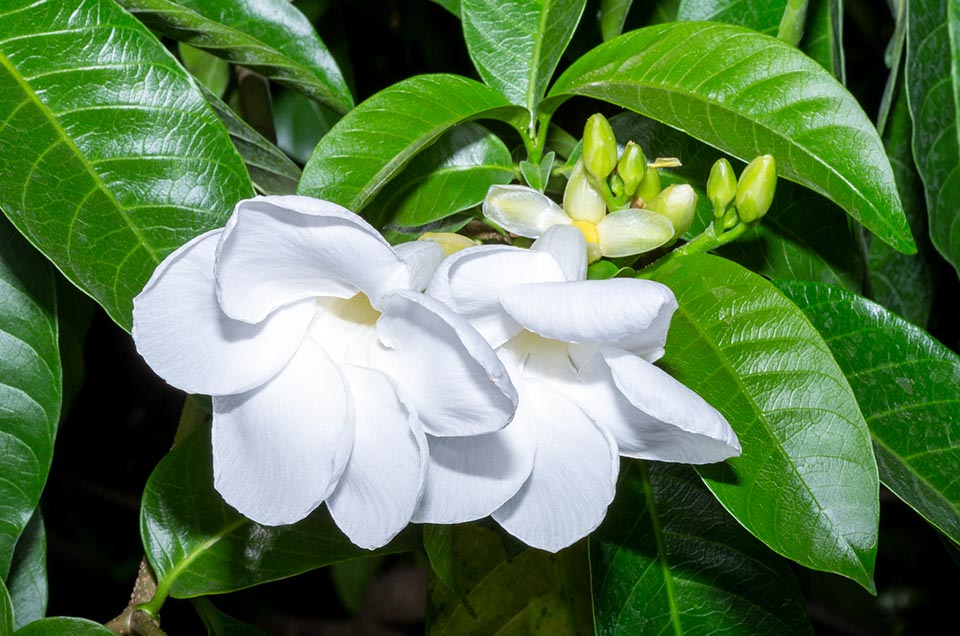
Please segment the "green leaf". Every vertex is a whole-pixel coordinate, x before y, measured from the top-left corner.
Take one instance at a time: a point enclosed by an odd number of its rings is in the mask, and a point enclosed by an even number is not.
[[[230,616],[216,608],[207,598],[197,598],[192,601],[195,609],[206,627],[208,636],[269,636],[266,632]]]
[[[525,160],[519,162],[520,171],[528,186],[542,192],[544,192],[548,186],[555,159],[555,152],[551,151],[546,153],[538,164],[535,164]]]
[[[712,23],[678,22],[639,29],[597,47],[570,66],[552,88],[543,109],[551,110],[573,95],[589,96],[615,103],[677,128],[744,161],[769,152],[776,157],[780,174],[832,199],[882,239],[903,252],[915,250],[894,183],[892,172],[877,132],[855,100],[829,73],[796,49],[776,39],[740,27]]]
[[[30,624],[18,630],[15,636],[62,636],[66,634],[73,636],[117,636],[100,624],[86,619],[58,617],[56,618],[47,618]]]
[[[141,519],[141,535],[146,552],[159,582],[159,598],[168,593],[181,598],[228,592],[288,577],[347,559],[416,549],[417,540],[411,528],[383,548],[370,552],[354,545],[338,530],[325,509],[318,510],[302,522],[293,525],[268,527],[250,521],[229,507],[214,490],[209,429],[203,429],[182,442],[160,462],[148,480],[142,500]]]
[[[376,224],[397,227],[417,227],[438,221],[480,204],[491,185],[509,183],[514,177],[510,151],[498,137],[478,124],[468,122],[446,132],[438,141],[414,158],[403,171],[384,188],[368,208],[368,215]]]
[[[686,21],[713,21],[742,26],[772,36],[777,34],[788,0],[681,0],[678,10],[677,20]]]
[[[960,143],[958,125],[960,110],[957,95],[960,90],[960,7],[956,2],[947,0],[910,0],[907,9],[907,54],[905,73],[910,109],[913,120],[913,146],[916,165],[925,186],[930,236],[935,247],[960,274],[960,209],[956,206],[960,196]]]
[[[180,42],[177,47],[178,53],[183,66],[197,79],[200,84],[218,98],[223,97],[229,83],[231,75],[231,69],[229,63],[222,59],[204,51]]]
[[[586,0],[461,0],[461,22],[468,51],[481,77],[487,85],[500,92],[513,104],[526,108],[530,114],[531,131],[538,106],[544,95],[562,54],[569,43],[584,11]]]
[[[902,79],[892,98],[893,102],[884,132],[884,139],[908,220],[918,245],[918,254],[911,256],[900,254],[879,241],[872,241],[869,246],[868,259],[871,287],[870,297],[919,326],[927,326],[933,300],[935,275],[932,260],[937,258],[928,238],[923,187],[913,160],[911,120]]]
[[[843,5],[842,0],[811,0],[809,7],[807,30],[801,43],[801,49],[833,75],[842,84],[846,84],[845,64],[842,33],[843,29]]]
[[[345,607],[351,612],[356,614],[361,610],[368,587],[383,563],[383,557],[369,557],[367,558],[359,558],[335,563],[330,566],[330,574],[339,598]]]
[[[622,32],[633,0],[600,0],[600,28],[603,40],[607,41],[619,36]]]
[[[165,255],[199,233],[222,224],[237,200],[252,195],[248,176],[222,125],[204,102],[188,75],[146,28],[114,4],[92,0],[8,0],[0,13],[0,170],[0,205],[18,228],[53,261],[67,277],[103,305],[112,319],[125,328],[130,328],[132,300]]]
[[[304,169],[298,192],[337,203],[357,212],[364,208],[386,183],[398,174],[414,156],[434,142],[448,129],[465,121],[485,117],[505,118],[516,117],[518,111],[499,93],[473,80],[453,75],[422,75],[399,82],[372,96],[347,114],[320,140]]]
[[[0,579],[0,636],[11,636],[14,631],[13,622],[14,618],[13,613],[13,609],[9,595],[5,586]]]
[[[432,575],[428,584],[427,635],[434,636],[522,636],[592,633],[589,599],[589,579],[585,541],[557,554],[528,549],[511,558],[496,531],[473,524],[450,527],[452,557],[451,570],[462,590],[466,592],[466,599]]]
[[[62,420],[66,417],[74,400],[83,386],[85,377],[84,344],[87,332],[95,311],[95,304],[90,298],[62,276],[56,273],[57,318],[59,333],[59,351],[63,378],[62,403],[60,416]]]
[[[849,385],[822,338],[798,308],[765,279],[717,256],[698,255],[670,260],[652,272],[651,277],[673,289],[680,306],[673,319],[662,366],[723,413],[739,437],[744,453],[724,463],[697,468],[710,489],[742,525],[775,551],[807,567],[842,574],[873,590],[872,576],[877,546],[879,482],[868,430]]]
[[[789,566],[748,533],[720,506],[689,466],[623,460],[617,495],[600,529],[590,538],[590,557],[595,619],[598,636],[649,634],[722,634],[749,636],[795,634],[812,634],[800,589]]]
[[[208,50],[234,63],[251,69],[272,80],[295,89],[341,113],[345,112],[353,106],[352,96],[335,61],[307,18],[288,0],[116,0],[125,8],[153,28],[173,38],[195,47]]]
[[[6,578],[18,539],[28,523],[38,503],[51,463],[54,441],[60,414],[62,390],[56,312],[56,291],[52,269],[42,256],[23,239],[4,217],[0,217],[0,581]]]
[[[954,541],[960,544],[960,491],[957,487],[957,475],[960,470],[960,448],[956,444],[955,436],[960,416],[960,357],[920,329],[871,301],[840,289],[818,283],[777,282],[778,287],[802,309],[824,337],[839,365],[848,378],[869,426],[882,482],[899,497]]]
[[[292,90],[283,90],[273,100],[273,119],[276,132],[277,144],[283,151],[300,163],[306,163],[320,139],[326,134],[340,118],[335,112]]]
[[[37,508],[17,543],[6,584],[14,610],[14,628],[18,629],[27,624],[40,619],[46,615],[48,599],[48,590],[46,560],[46,537],[42,515]]]
[[[226,104],[208,90],[202,89],[204,96],[226,128],[235,147],[245,163],[253,185],[259,193],[270,195],[294,194],[301,172],[295,163],[281,150],[244,121]]]
[[[451,13],[459,18],[460,16],[460,0],[431,0],[441,6]]]
[[[780,180],[772,206],[759,225],[749,231],[740,239],[722,249],[720,253],[754,271],[773,278],[818,280],[858,291],[862,288],[864,266],[859,241],[842,210],[828,200],[804,187]],[[678,157],[683,166],[662,173],[665,183],[671,174],[675,174],[702,190],[713,163],[722,156],[714,149],[676,130],[630,112],[625,112],[612,118],[611,123],[620,142],[632,140],[640,144],[649,157]],[[698,203],[705,208],[700,210],[690,231],[702,231],[712,219],[712,208],[702,192]],[[742,162],[732,159],[739,172],[743,167]]]

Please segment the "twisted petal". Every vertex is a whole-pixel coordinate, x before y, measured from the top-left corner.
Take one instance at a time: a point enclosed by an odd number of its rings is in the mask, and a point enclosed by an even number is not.
[[[410,275],[407,265],[374,228],[358,216],[334,203],[293,195],[256,198],[240,202],[223,232],[217,255],[216,277],[221,308],[229,317],[255,324],[277,308],[308,297],[327,296],[350,298],[359,291],[367,295],[374,307],[379,307],[380,297],[386,290],[409,288]]]
[[[674,227],[668,218],[652,210],[640,209],[628,209],[611,213],[596,225],[601,255],[609,257],[618,257],[645,253],[663,245],[670,241],[674,235]]]
[[[557,224],[570,225],[572,221],[558,204],[542,193],[534,189],[519,185],[495,185],[490,187],[482,207],[484,215],[508,231],[521,236],[535,238],[539,236],[550,227]]]
[[[214,397],[213,448],[214,483],[224,500],[245,516],[263,525],[280,525],[293,523],[304,518],[332,492],[349,459],[354,432],[353,409],[349,392],[340,371],[320,347],[308,338],[284,369],[268,383],[254,391],[234,396]]]
[[[587,248],[583,233],[577,228],[570,226],[556,225],[549,229],[535,241],[531,247],[534,250],[544,251],[552,255],[563,270],[566,280],[571,281],[585,280],[587,269]]]
[[[616,443],[604,429],[598,426],[580,409],[562,395],[535,381],[526,381],[522,388],[522,401],[530,403],[539,432],[537,452],[531,474],[518,493],[491,516],[509,532],[531,546],[555,552],[586,536],[600,524],[614,495],[619,463]]]
[[[271,315],[258,324],[253,325],[232,320],[222,313],[216,299],[214,276],[214,257],[221,230],[215,230],[195,238],[168,256],[158,267],[144,289],[134,300],[132,333],[138,350],[153,370],[170,384],[187,392],[214,395],[240,393],[261,385],[278,372],[295,353],[314,314],[313,302],[304,302],[295,304]]]
[[[492,432],[503,428],[511,419],[516,409],[517,395],[504,367],[492,349],[466,321],[438,300],[416,292],[396,292],[383,297],[383,314],[377,323],[378,336],[386,348],[380,351],[371,365],[388,372],[415,404],[426,432],[438,436],[474,435]]]
[[[410,280],[409,289],[416,291],[423,291],[441,262],[445,257],[444,249],[436,242],[428,240],[418,240],[400,244],[394,247],[396,251],[408,266],[410,273]]]
[[[537,424],[525,399],[521,401],[513,421],[505,428],[497,432],[467,437],[428,437],[430,456],[424,493],[412,521],[426,523],[461,523],[486,517],[512,497],[524,483],[532,471],[537,442]]]
[[[514,320],[528,330],[548,338],[565,342],[611,344],[636,353],[652,361],[662,356],[670,320],[677,307],[676,298],[667,286],[651,281],[632,279],[611,279],[556,283],[535,283],[515,285],[502,291],[501,305]]]
[[[389,377],[379,371],[348,365],[344,369],[354,400],[355,436],[349,462],[335,490],[327,502],[331,515],[339,527],[356,545],[368,549],[378,548],[386,544],[409,523],[421,492],[427,465],[427,443],[414,406],[406,403]]]
[[[441,263],[427,289],[427,293],[443,302],[469,321],[472,326],[495,348],[519,333],[523,329],[501,308],[500,297],[502,291],[520,283],[567,280],[564,271],[553,256],[545,251],[536,251],[504,246],[480,246],[455,253]]]

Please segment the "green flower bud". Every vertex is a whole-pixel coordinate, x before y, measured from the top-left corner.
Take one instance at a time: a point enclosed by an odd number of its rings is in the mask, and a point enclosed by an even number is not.
[[[640,182],[635,193],[634,198],[644,202],[652,201],[661,191],[661,182],[659,172],[654,168],[648,168]]]
[[[605,215],[607,211],[604,199],[588,178],[584,170],[582,161],[577,161],[569,177],[563,196],[563,210],[571,218],[577,221],[586,221],[597,224]]]
[[[616,173],[610,175],[609,180],[609,186],[611,191],[615,198],[620,199],[626,196],[625,184],[622,178]]]
[[[667,187],[654,198],[647,203],[646,208],[654,211],[668,218],[672,224],[675,232],[674,237],[678,237],[684,234],[691,226],[695,215],[697,198],[697,194],[689,184],[675,184]]]
[[[626,194],[630,196],[634,195],[647,169],[646,163],[646,159],[642,150],[635,142],[631,141],[626,144],[618,163],[617,173],[623,181]]]
[[[775,161],[772,155],[764,155],[756,158],[745,168],[740,177],[737,188],[736,197],[736,205],[740,219],[746,223],[754,222],[763,216],[770,208],[775,191],[777,178]]]
[[[613,171],[617,164],[617,149],[615,135],[611,126],[602,114],[594,114],[586,122],[583,138],[582,155],[585,167],[588,173],[598,179],[606,179]]]
[[[722,158],[713,163],[706,185],[707,195],[713,206],[714,214],[717,218],[721,218],[727,208],[733,201],[737,192],[737,182],[733,168],[728,159]]]

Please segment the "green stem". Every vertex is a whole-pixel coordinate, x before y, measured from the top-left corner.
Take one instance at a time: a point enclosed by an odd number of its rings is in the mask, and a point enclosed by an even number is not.
[[[706,230],[692,240],[650,264],[645,270],[649,272],[660,267],[674,259],[693,254],[709,252],[736,240],[757,224],[755,223],[740,223],[729,230],[718,235],[713,224],[709,225]]]
[[[797,46],[802,39],[806,20],[808,4],[808,0],[789,0],[783,14],[779,27],[777,38],[793,46]]]

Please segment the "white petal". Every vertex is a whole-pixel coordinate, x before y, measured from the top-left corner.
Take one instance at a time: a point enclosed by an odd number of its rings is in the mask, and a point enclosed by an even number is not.
[[[642,358],[612,347],[602,347],[601,356],[595,356],[581,374],[585,382],[609,386],[611,379],[628,404],[614,402],[615,397],[596,395],[582,406],[614,434],[623,454],[646,459],[694,464],[715,463],[740,454],[741,448],[736,435],[724,417],[701,397],[665,372]],[[609,370],[602,369],[609,364]]]
[[[636,279],[621,278],[558,283],[534,283],[514,286],[501,293],[501,304],[514,320],[527,329],[545,337],[566,342],[614,344],[654,360],[662,356],[670,319],[678,305],[670,288],[656,282]]]
[[[501,506],[516,493],[527,479],[532,469],[537,445],[537,424],[529,410],[524,408],[525,401],[521,400],[515,419],[504,429],[490,434],[461,437],[427,437],[430,453],[429,467],[422,498],[413,518],[414,522],[431,523],[461,523],[486,517]]]
[[[568,546],[587,535],[599,526],[614,495],[619,466],[616,443],[602,427],[598,426],[579,408],[560,394],[535,381],[531,381],[523,386],[522,401],[532,402],[539,431],[537,452],[532,473],[517,494],[491,516],[509,532],[530,546],[554,552]]]
[[[330,495],[346,465],[353,441],[353,410],[349,392],[339,370],[320,347],[306,339],[299,351],[276,377],[259,389],[240,395],[214,398],[213,447],[214,484],[224,500],[245,516],[263,525],[280,525],[294,523],[304,518]]]
[[[652,210],[640,209],[629,209],[615,212],[608,215],[596,225],[601,255],[609,257],[618,257],[645,253],[663,245],[670,241],[674,235],[674,227],[668,218]]]
[[[335,204],[301,196],[260,197],[240,202],[225,229],[218,249],[216,275],[221,307],[228,316],[247,322],[257,322],[276,308],[304,298],[322,296],[348,298],[360,291],[369,297],[374,307],[378,307],[380,296],[387,290],[408,288],[411,279],[408,268],[400,257],[375,229],[358,216]]]
[[[603,219],[607,211],[606,203],[600,193],[590,182],[584,168],[582,158],[575,163],[570,175],[563,196],[563,209],[572,219],[596,224]]]
[[[326,503],[336,524],[356,545],[368,549],[375,549],[386,544],[409,523],[417,504],[425,476],[427,463],[427,443],[415,409],[400,397],[393,382],[383,373],[350,365],[344,368],[354,400],[355,434],[350,460],[335,490]]]
[[[418,240],[400,244],[393,247],[407,265],[410,271],[410,280],[409,289],[416,291],[423,291],[426,287],[438,266],[445,257],[444,249],[438,243],[428,240]]]
[[[243,392],[261,385],[282,368],[296,351],[314,314],[313,302],[298,303],[273,314],[259,324],[253,325],[232,320],[221,311],[216,298],[214,276],[214,257],[221,230],[214,230],[192,240],[171,254],[160,264],[143,290],[134,300],[132,333],[138,350],[153,370],[170,384],[187,392],[215,395]]]
[[[571,281],[585,280],[587,269],[587,246],[582,232],[577,227],[557,225],[550,228],[534,242],[531,248],[535,250],[545,251],[551,254],[557,261],[564,273],[566,280]]]
[[[383,297],[383,314],[376,325],[380,340],[387,348],[379,356],[374,366],[388,372],[415,404],[426,432],[436,436],[473,435],[491,432],[501,429],[511,420],[516,409],[517,395],[504,367],[492,349],[466,321],[441,302],[426,295],[413,292],[397,292]]]
[[[442,262],[426,290],[428,294],[437,298],[469,321],[494,348],[521,332],[522,328],[502,309],[500,302],[501,291],[514,285],[522,283],[567,280],[564,271],[553,256],[543,251],[537,251],[505,246],[482,246],[467,249],[452,255]]]
[[[521,236],[536,238],[550,227],[557,224],[570,225],[572,221],[558,204],[542,193],[529,187],[518,185],[495,185],[490,187],[482,207],[484,215],[508,231]]]

